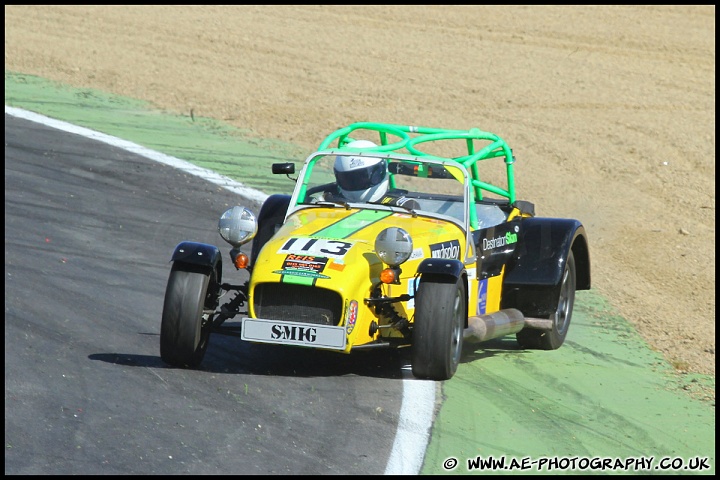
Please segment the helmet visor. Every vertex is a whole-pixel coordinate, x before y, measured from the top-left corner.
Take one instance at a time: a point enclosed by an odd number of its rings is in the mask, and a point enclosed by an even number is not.
[[[367,189],[379,184],[385,177],[387,170],[386,163],[383,161],[366,168],[342,172],[335,169],[335,175],[338,186],[343,190],[348,191],[358,191]]]

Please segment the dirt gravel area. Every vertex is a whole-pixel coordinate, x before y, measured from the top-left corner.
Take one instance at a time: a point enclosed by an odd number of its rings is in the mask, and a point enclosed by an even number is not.
[[[475,127],[498,134],[508,142],[517,158],[516,181],[520,199],[535,202],[537,215],[576,218],[584,222],[590,238],[593,285],[678,371],[715,375],[715,6],[364,6],[5,6],[5,70],[42,76],[78,87],[93,88],[149,101],[162,110],[214,117],[264,137],[296,143],[311,152],[329,132],[352,122],[369,121],[463,129]]]

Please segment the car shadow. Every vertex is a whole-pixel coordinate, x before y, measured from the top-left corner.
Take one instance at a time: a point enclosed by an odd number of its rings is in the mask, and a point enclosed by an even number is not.
[[[413,378],[409,372],[411,367],[410,348],[396,349],[380,349],[365,351],[357,351],[350,354],[299,347],[250,343],[231,336],[221,335],[212,335],[206,354],[201,365],[193,370],[222,374],[241,374],[271,376],[306,377],[321,377],[358,376],[373,378],[398,379]],[[464,342],[460,363],[468,363],[500,355],[516,354],[523,351],[513,336],[508,336],[477,343]],[[98,353],[89,355],[89,359],[123,366],[152,368],[185,370],[184,368],[169,366],[157,355],[149,355],[122,353]],[[160,337],[156,334],[142,333],[148,335]]]
[[[408,363],[407,354],[401,350],[391,349],[382,349],[354,352],[349,354],[298,347],[248,343],[237,338],[221,335],[212,335],[204,358],[200,366],[193,370],[224,374],[243,374],[272,376],[317,377],[345,376],[349,375],[403,380],[403,366]],[[157,355],[128,354],[124,353],[97,353],[89,355],[90,359],[123,366],[174,369],[183,368],[169,366]]]
[[[517,342],[514,336],[507,336],[481,342],[473,343],[467,341],[463,343],[463,348],[460,363],[470,363],[479,360],[496,356],[500,356],[522,352],[523,350]]]

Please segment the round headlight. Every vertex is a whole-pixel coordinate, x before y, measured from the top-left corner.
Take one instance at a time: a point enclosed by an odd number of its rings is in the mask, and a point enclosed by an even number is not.
[[[375,243],[375,251],[382,261],[391,266],[398,266],[407,260],[410,256],[413,250],[412,240],[408,232],[401,228],[397,227],[389,227],[380,232],[376,238]]]
[[[249,209],[238,206],[234,206],[223,213],[219,220],[218,229],[219,233],[223,239],[234,247],[238,247],[250,241],[254,237],[257,232],[257,222],[255,216]]]

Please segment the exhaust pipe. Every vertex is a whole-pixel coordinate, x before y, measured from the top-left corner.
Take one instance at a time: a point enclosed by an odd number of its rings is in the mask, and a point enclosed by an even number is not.
[[[544,330],[550,330],[552,327],[552,320],[535,318],[525,318],[519,310],[511,308],[512,309],[504,309],[488,315],[468,317],[468,326],[463,333],[464,341],[476,343],[485,341],[516,333],[525,328],[530,328]]]

